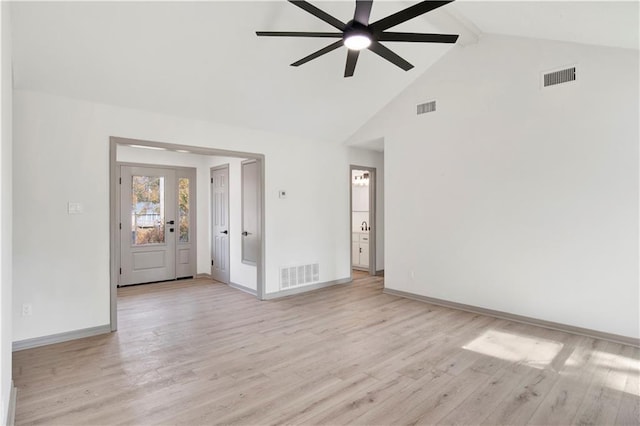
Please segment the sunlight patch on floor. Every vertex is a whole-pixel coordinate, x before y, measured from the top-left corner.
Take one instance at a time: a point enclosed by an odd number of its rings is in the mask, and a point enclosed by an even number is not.
[[[597,350],[592,352],[592,356],[597,362],[597,367],[595,373],[606,387],[617,391],[629,393],[634,396],[640,397],[640,383],[636,380],[636,390],[631,387],[627,388],[627,377],[630,375],[640,376],[640,360],[617,354]]]
[[[464,349],[469,350],[485,355],[509,361],[517,362],[535,368],[542,369],[549,365],[562,348],[563,344],[555,341],[531,337],[527,337],[496,330],[489,330],[463,347]]]

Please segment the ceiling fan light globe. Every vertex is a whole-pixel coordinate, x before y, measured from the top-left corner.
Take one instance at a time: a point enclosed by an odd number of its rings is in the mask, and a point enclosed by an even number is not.
[[[366,48],[370,46],[371,42],[371,38],[366,35],[360,34],[353,34],[345,37],[344,41],[344,45],[351,50],[361,50]]]

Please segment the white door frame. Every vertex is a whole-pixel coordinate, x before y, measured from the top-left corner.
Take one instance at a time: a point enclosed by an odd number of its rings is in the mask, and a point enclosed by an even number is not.
[[[352,176],[354,170],[360,170],[369,172],[369,218],[368,225],[373,228],[373,232],[369,234],[369,274],[375,276],[377,272],[376,269],[376,253],[377,249],[376,236],[377,231],[376,214],[376,168],[367,166],[360,166],[351,164],[349,170],[349,216],[350,231],[349,235],[350,247],[349,253],[350,263],[350,276],[353,280],[353,261],[351,252],[353,228],[352,209],[353,200],[352,185]]]
[[[160,148],[171,151],[189,152],[195,154],[201,155],[234,157],[246,159],[254,159],[258,161],[260,182],[258,186],[259,195],[260,215],[259,225],[261,229],[257,267],[257,288],[256,295],[258,299],[264,300],[265,261],[266,257],[265,246],[265,216],[264,212],[265,176],[265,159],[264,154],[250,153],[168,143],[132,139],[112,136],[109,142],[109,198],[110,206],[109,211],[110,219],[110,323],[112,332],[117,330],[117,293],[118,271],[117,245],[119,234],[116,209],[118,192],[117,176],[118,176],[117,145],[134,145]]]

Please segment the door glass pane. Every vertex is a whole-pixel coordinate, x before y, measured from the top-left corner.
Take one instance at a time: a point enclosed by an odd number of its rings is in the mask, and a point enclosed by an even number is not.
[[[189,178],[179,178],[178,183],[179,183],[178,187],[179,221],[179,242],[184,243],[189,242]]]
[[[257,261],[258,251],[258,187],[258,166],[256,162],[242,163],[242,227],[243,231],[242,242],[242,261],[248,264],[255,265]]]
[[[138,245],[165,243],[165,220],[164,177],[148,176],[132,176],[132,245]]]

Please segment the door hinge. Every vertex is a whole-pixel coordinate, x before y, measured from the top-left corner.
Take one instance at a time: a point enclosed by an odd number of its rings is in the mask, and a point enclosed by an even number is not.
[[[122,268],[120,268],[119,271],[120,274],[122,274]]]
[[[214,262],[215,261],[211,260],[211,266],[214,266]]]
[[[121,231],[122,227],[122,223],[119,224],[119,228]]]
[[[211,178],[211,182],[213,185],[213,178]]]
[[[119,180],[119,184],[122,184],[122,179],[120,176]]]

